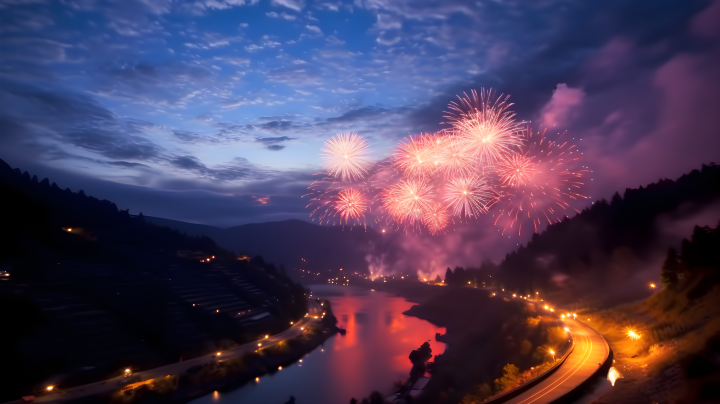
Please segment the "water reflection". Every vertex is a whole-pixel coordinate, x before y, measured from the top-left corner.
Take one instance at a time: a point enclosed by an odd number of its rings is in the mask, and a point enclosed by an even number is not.
[[[295,397],[297,404],[349,404],[351,397],[364,398],[373,390],[389,393],[394,382],[407,379],[411,366],[408,354],[429,339],[434,355],[443,352],[446,345],[434,340],[435,333],[445,331],[423,320],[403,315],[413,304],[397,297],[383,293],[333,285],[319,285],[312,287],[314,297],[331,300],[340,327],[348,330],[345,336],[338,335],[328,340],[322,349],[317,349],[304,357],[303,362],[284,367],[282,371],[261,378],[259,383],[254,383],[216,397],[207,396],[193,401],[197,404],[216,402],[229,403],[285,403],[291,395]]]

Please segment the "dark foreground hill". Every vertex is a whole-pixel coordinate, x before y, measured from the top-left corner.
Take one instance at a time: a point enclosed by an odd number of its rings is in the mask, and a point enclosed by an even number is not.
[[[290,271],[301,268],[319,272],[336,271],[340,268],[365,274],[368,265],[364,258],[371,244],[380,242],[381,237],[373,228],[363,229],[362,227],[346,228],[335,226],[321,226],[299,220],[292,220],[244,225],[228,228],[220,228],[151,217],[145,219],[155,224],[179,230],[191,235],[204,235],[210,237],[223,248],[252,256],[259,255],[272,258],[277,264],[282,264]],[[318,281],[324,280],[319,277]]]
[[[58,187],[47,179],[41,181],[0,161],[0,208],[3,214],[0,242],[0,316],[2,323],[0,359],[0,403],[36,392],[48,385],[70,386],[91,382],[120,374],[126,367],[136,371],[208,353],[279,331],[305,314],[307,307],[304,288],[286,276],[283,270],[260,259],[244,260],[218,246],[210,238],[187,236],[177,231],[147,223],[141,215],[133,217],[110,202]]]

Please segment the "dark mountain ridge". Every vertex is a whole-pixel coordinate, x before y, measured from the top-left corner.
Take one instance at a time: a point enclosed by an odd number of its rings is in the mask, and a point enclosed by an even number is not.
[[[55,184],[12,169],[0,159],[0,209],[4,212],[0,240],[0,315],[3,331],[0,335],[0,378],[4,387],[0,390],[0,403],[40,391],[49,384],[65,388],[120,375],[126,367],[137,371],[206,354],[286,329],[291,321],[296,321],[307,312],[306,289],[286,276],[284,271],[258,257],[251,260],[242,259],[220,247],[208,237],[186,235],[171,229],[147,223],[141,214],[134,217],[111,202],[60,188]]]
[[[333,273],[340,268],[361,273],[367,273],[367,263],[365,259],[369,246],[373,243],[381,243],[382,236],[372,228],[365,229],[360,227],[346,228],[335,226],[322,226],[295,219],[275,222],[249,224],[227,228],[220,228],[152,217],[145,217],[149,222],[179,230],[191,235],[204,235],[209,237],[222,247],[240,254],[246,254],[250,256],[259,255],[272,258],[274,262],[285,265],[289,273],[294,273],[298,269],[309,269],[313,271]]]

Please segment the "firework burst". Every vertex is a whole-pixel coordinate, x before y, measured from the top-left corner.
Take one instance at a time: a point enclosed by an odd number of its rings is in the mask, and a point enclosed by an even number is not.
[[[523,153],[515,152],[497,164],[496,171],[500,179],[502,186],[517,187],[527,185],[534,179],[536,172],[536,165],[528,155]]]
[[[580,212],[570,205],[572,201],[588,199],[578,192],[582,185],[582,177],[588,171],[583,169],[578,170],[572,168],[577,162],[579,153],[574,145],[561,141],[562,135],[555,141],[548,140],[545,135],[545,131],[534,133],[528,130],[527,142],[524,147],[525,151],[519,150],[498,166],[498,174],[501,180],[502,207],[495,221],[496,224],[502,220],[503,232],[517,225],[519,235],[522,230],[522,222],[531,219],[535,233],[543,222],[550,224],[559,222],[571,212]]]
[[[410,177],[416,178],[428,176],[436,169],[437,161],[437,150],[439,139],[437,136],[426,134],[428,135],[409,136],[402,141],[398,146],[397,150],[393,157],[394,166]]]
[[[460,102],[453,102],[448,106],[452,110],[446,116],[451,122],[456,132],[460,135],[475,154],[481,164],[486,167],[490,167],[503,158],[503,156],[522,144],[523,122],[515,121],[515,113],[507,109],[514,104],[506,102],[510,96],[501,95],[493,101],[494,93],[490,90],[481,89],[479,95],[474,89],[469,97],[466,93],[464,98],[458,96]]]
[[[404,224],[410,226],[415,226],[421,223],[423,215],[429,207],[432,200],[432,193],[433,189],[427,180],[423,179],[403,179],[384,190],[381,197],[383,201],[383,206],[389,215],[399,224]]]
[[[489,186],[484,178],[473,175],[457,177],[449,180],[446,185],[445,201],[448,205],[449,209],[454,216],[478,217],[482,214],[487,212],[489,208],[496,201],[496,195],[494,190]]]
[[[369,151],[369,144],[365,138],[354,133],[341,133],[332,137],[326,142],[321,150],[325,168],[330,176],[341,179],[343,181],[351,181],[363,178],[367,173],[372,165],[366,156]]]
[[[339,192],[334,199],[333,205],[342,222],[348,223],[349,220],[357,220],[364,216],[368,206],[368,201],[364,194],[358,190],[350,188]]]
[[[431,202],[424,213],[422,219],[423,224],[426,226],[431,235],[438,234],[445,231],[449,222],[449,216],[446,208],[444,204],[436,202]]]
[[[577,168],[579,154],[575,146],[560,140],[561,135],[553,141],[547,139],[544,132],[535,134],[521,122],[516,120],[507,96],[496,97],[491,90],[481,89],[452,102],[446,115],[452,127],[438,132],[408,136],[400,142],[391,157],[373,163],[367,159],[368,141],[355,133],[341,133],[330,138],[322,148],[325,171],[321,180],[313,182],[309,188],[311,215],[322,223],[339,223],[344,225],[365,222],[366,216],[408,229],[426,228],[431,235],[445,233],[451,224],[477,218],[494,208],[495,223],[503,227],[503,233],[515,227],[520,235],[524,224],[531,222],[536,233],[543,223],[553,224],[560,221],[575,209],[572,203],[587,198],[579,193],[586,170]]]

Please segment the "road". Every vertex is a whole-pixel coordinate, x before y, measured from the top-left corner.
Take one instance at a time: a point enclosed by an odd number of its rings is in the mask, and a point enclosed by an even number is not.
[[[176,375],[184,372],[191,367],[208,363],[218,360],[224,360],[239,357],[246,353],[269,347],[277,343],[300,335],[304,332],[304,328],[320,321],[323,311],[321,304],[311,299],[309,303],[309,310],[308,315],[283,332],[220,352],[219,357],[214,353],[184,361],[140,372],[133,373],[133,381],[138,381],[164,377],[168,375]],[[65,390],[61,386],[54,392],[36,397],[33,403],[47,403],[73,400],[97,394],[103,394],[118,390],[124,381],[129,380],[122,376]],[[4,404],[21,403],[21,399]]]
[[[506,402],[513,404],[537,404],[550,403],[566,394],[590,377],[602,366],[609,354],[609,348],[603,337],[590,327],[577,320],[565,320],[566,325],[575,339],[575,349],[568,357],[565,362],[548,377],[520,395]]]

